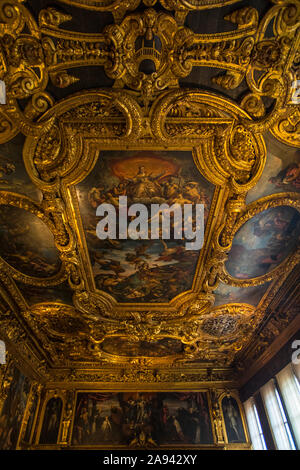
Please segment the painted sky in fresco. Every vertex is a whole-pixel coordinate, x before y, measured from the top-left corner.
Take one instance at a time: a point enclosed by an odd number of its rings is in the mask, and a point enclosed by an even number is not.
[[[295,250],[299,241],[300,231],[300,217],[298,212],[292,208],[285,206],[266,210],[255,216],[244,224],[235,235],[232,248],[225,266],[229,273],[234,277],[241,279],[246,279],[263,275],[275,268],[291,253]],[[300,149],[289,147],[275,139],[271,134],[267,133],[264,137],[266,142],[267,154],[266,164],[262,175],[258,183],[247,195],[246,202],[248,204],[268,195],[284,192],[300,192]],[[217,289],[214,293],[216,297],[215,306],[227,303],[248,303],[256,307],[271,283],[255,287],[241,288],[220,283]]]
[[[38,189],[33,183],[29,177],[26,171],[23,160],[22,153],[25,138],[21,133],[7,143],[1,144],[0,149],[0,191],[8,191],[20,194],[25,195],[37,201],[41,201],[42,197],[42,193]]]
[[[296,249],[299,241],[300,233],[300,215],[296,209],[286,206],[267,209],[249,220],[239,229],[234,238],[232,248],[229,254],[226,264],[226,269],[232,276],[246,279],[260,276],[270,271],[280,264],[284,259]]]
[[[246,198],[246,203],[248,204],[260,198],[274,193],[285,192],[300,192],[300,150],[296,148],[290,147],[278,141],[269,133],[265,135],[265,140],[267,151],[267,158],[265,167],[262,175],[256,186],[249,191]]]
[[[60,265],[59,253],[55,245],[53,235],[44,222],[34,215],[22,209],[6,205],[0,206],[0,254],[7,263],[26,275],[40,277],[49,277],[58,272]]]
[[[151,203],[184,204],[204,204],[206,221],[215,188],[200,175],[193,161],[191,152],[159,151],[106,151],[100,153],[99,159],[91,174],[81,183],[77,185],[77,195],[95,281],[97,288],[111,294],[120,302],[164,302],[191,288],[195,270],[199,255],[199,250],[190,251],[186,250],[184,240],[99,240],[96,234],[96,224],[100,219],[95,216],[97,206],[106,201],[118,208],[118,197],[126,195],[128,199],[128,205],[135,203],[143,203],[148,207]]]
[[[255,306],[257,306],[271,283],[266,283],[262,285],[258,286],[248,287],[236,287],[225,284],[220,282],[217,288],[213,293],[215,296],[215,306],[219,306],[228,303],[246,303]]]
[[[17,285],[25,300],[29,305],[35,305],[33,304],[52,302],[70,305],[73,305],[72,299],[73,295],[73,292],[67,282],[51,287],[41,287],[35,286],[25,285],[17,281]]]

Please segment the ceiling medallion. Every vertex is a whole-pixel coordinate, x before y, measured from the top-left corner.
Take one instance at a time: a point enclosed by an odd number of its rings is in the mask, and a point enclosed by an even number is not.
[[[105,70],[108,76],[116,80],[114,87],[118,88],[127,85],[130,89],[139,90],[146,98],[168,87],[178,86],[178,76],[186,76],[189,72],[180,71],[176,63],[176,50],[184,38],[194,35],[188,28],[178,27],[176,20],[172,17],[164,13],[158,13],[153,9],[147,9],[144,13],[130,15],[125,18],[120,25],[114,25],[106,27],[104,33],[108,35],[112,43],[112,62],[105,65]]]

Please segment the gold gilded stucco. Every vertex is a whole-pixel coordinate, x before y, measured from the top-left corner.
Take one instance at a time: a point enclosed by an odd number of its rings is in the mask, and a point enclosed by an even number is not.
[[[246,195],[260,185],[269,156],[265,141],[271,135],[280,143],[291,148],[299,146],[299,108],[296,85],[299,75],[299,1],[272,1],[263,16],[251,5],[235,10],[235,2],[167,0],[155,1],[88,1],[65,0],[33,14],[24,1],[0,0],[1,79],[6,84],[6,103],[0,106],[0,141],[3,148],[21,135],[25,136],[21,146],[26,174],[40,195],[38,199],[1,185],[0,206],[28,212],[51,232],[59,268],[49,276],[24,273],[13,260],[31,255],[16,244],[14,257],[0,257],[0,334],[26,372],[35,379],[21,429],[21,443],[34,396],[42,414],[49,396],[61,396],[64,408],[61,424],[60,445],[70,444],[70,426],[75,397],[73,390],[127,389],[166,390],[171,386],[181,390],[209,389],[215,444],[227,444],[221,405],[222,397],[237,386],[237,375],[247,368],[249,358],[255,359],[254,349],[262,351],[275,339],[267,330],[274,321],[279,335],[286,326],[286,319],[270,315],[268,308],[278,294],[279,304],[287,277],[295,281],[300,247],[273,254],[265,273],[234,275],[229,268],[236,235],[257,219],[260,232],[265,228],[258,217],[284,209],[297,220],[300,204],[299,164],[292,167],[282,191],[270,192],[248,203]],[[190,152],[193,165],[213,190],[206,220],[204,244],[191,277],[190,289],[181,291],[168,301],[118,301],[112,288],[97,288],[76,188],[91,174],[102,154],[108,151],[121,152]],[[203,34],[185,25],[186,14],[227,6],[232,8],[224,19],[232,25],[228,31]],[[67,23],[72,21],[72,7],[80,7],[87,11],[112,13],[111,22],[95,33],[77,31]],[[256,304],[225,296],[223,301],[216,301],[218,289],[266,287]],[[36,302],[26,299],[26,288],[57,291],[64,288],[69,291],[71,302],[40,297]],[[110,85],[85,90],[84,75],[77,70],[101,68]],[[196,87],[186,81],[191,74],[208,68],[215,70],[209,87]],[[55,100],[53,90],[70,90],[75,85],[81,88]],[[286,234],[279,221],[285,213],[277,212],[277,241]],[[237,100],[225,94],[243,85],[243,95]],[[1,168],[1,180],[15,170],[5,161]],[[291,306],[287,314],[290,321],[297,315]],[[2,403],[7,389],[5,375],[2,386]],[[153,64],[150,72],[142,67],[147,61]],[[37,442],[38,436],[33,433],[30,442]]]

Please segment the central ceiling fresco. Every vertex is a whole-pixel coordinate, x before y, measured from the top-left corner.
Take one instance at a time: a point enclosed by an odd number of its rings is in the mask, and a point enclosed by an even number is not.
[[[150,152],[106,151],[101,154],[96,165],[87,179],[76,186],[80,210],[96,287],[111,294],[120,302],[168,302],[177,295],[192,288],[191,287],[199,255],[199,250],[186,250],[184,240],[166,240],[162,239],[150,240],[119,240],[113,239],[99,240],[96,234],[96,226],[99,219],[96,215],[98,204],[109,203],[119,209],[119,196],[127,196],[128,205],[138,203],[148,206],[152,204],[180,204],[204,204],[205,220],[207,220],[213,192],[213,186],[199,175],[190,152],[162,151]]]
[[[299,105],[295,88],[299,75],[299,1],[286,1],[192,1],[174,0],[90,1],[65,0],[61,2],[0,0],[1,78],[6,84],[6,103],[0,105],[0,279],[1,327],[8,342],[18,343],[28,364],[39,363],[39,372],[58,382],[61,369],[70,371],[70,380],[80,379],[80,370],[130,366],[150,367],[247,367],[247,354],[274,321],[279,332],[291,318],[280,324],[268,307],[290,276],[296,276],[299,259],[300,220]],[[179,204],[204,204],[204,246],[199,250],[187,250],[184,239],[99,239],[95,230],[99,221],[96,210],[100,204],[111,204],[118,211],[122,195],[131,204]]]

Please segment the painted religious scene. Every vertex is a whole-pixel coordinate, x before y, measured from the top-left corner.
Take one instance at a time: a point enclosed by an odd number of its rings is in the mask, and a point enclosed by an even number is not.
[[[225,425],[227,437],[229,443],[239,443],[246,442],[246,438],[242,421],[240,410],[237,401],[233,397],[229,396],[230,397],[224,397],[222,401],[222,410],[224,418]]]
[[[247,279],[260,276],[270,271],[280,264],[289,255],[294,252],[298,245],[300,234],[300,216],[297,210],[291,207],[285,206],[268,209],[260,213],[249,220],[239,229],[234,238],[232,248],[229,254],[226,264],[227,271],[234,277],[243,279]]]
[[[105,151],[100,153],[97,164],[89,176],[77,186],[77,195],[96,287],[98,289],[109,293],[120,302],[164,302],[169,301],[180,293],[191,288],[200,250],[186,250],[184,239],[175,239],[172,227],[170,240],[164,239],[137,239],[112,239],[100,240],[96,234],[96,226],[100,219],[96,214],[97,207],[102,203],[111,203],[118,213],[120,196],[127,196],[128,206],[135,203],[144,204],[149,210],[149,228],[151,225],[150,204],[181,204],[203,204],[205,222],[207,219],[214,190],[213,186],[200,175],[194,163],[191,152],[165,151]]]
[[[164,338],[156,340],[148,341],[143,340],[139,341],[130,338],[119,336],[105,338],[101,345],[101,349],[105,352],[112,355],[134,357],[138,356],[151,357],[160,357],[179,354],[183,353],[183,345],[180,340],[173,338]]]
[[[42,194],[30,179],[26,171],[22,156],[25,138],[21,133],[11,140],[11,141],[1,144],[0,149],[0,191],[7,191],[28,196],[32,199],[39,201],[42,199]]]
[[[160,393],[137,392],[115,393],[91,393],[78,393],[76,406],[72,441],[73,445],[93,445],[114,446],[118,445],[155,447],[160,445],[213,444],[213,437],[207,396],[207,392],[170,392]]]
[[[10,450],[15,449],[18,441],[22,421],[25,410],[30,389],[30,381],[14,366],[12,373],[12,379],[8,394],[3,405],[0,417],[0,449],[5,450]]]
[[[62,401],[60,397],[52,397],[48,402],[45,411],[43,423],[39,442],[42,444],[55,444],[57,441],[59,430],[61,416],[62,410]]]
[[[52,276],[58,272],[61,264],[59,257],[59,253],[55,245],[54,238],[51,232],[43,221],[26,210],[6,205],[1,205],[0,210],[0,254],[7,263],[19,271],[27,275],[43,278]]]
[[[248,192],[246,199],[247,204],[248,204],[258,199],[272,194],[284,192],[300,192],[300,150],[286,145],[277,140],[269,133],[264,136],[267,150],[267,158],[264,170],[258,184]]]

